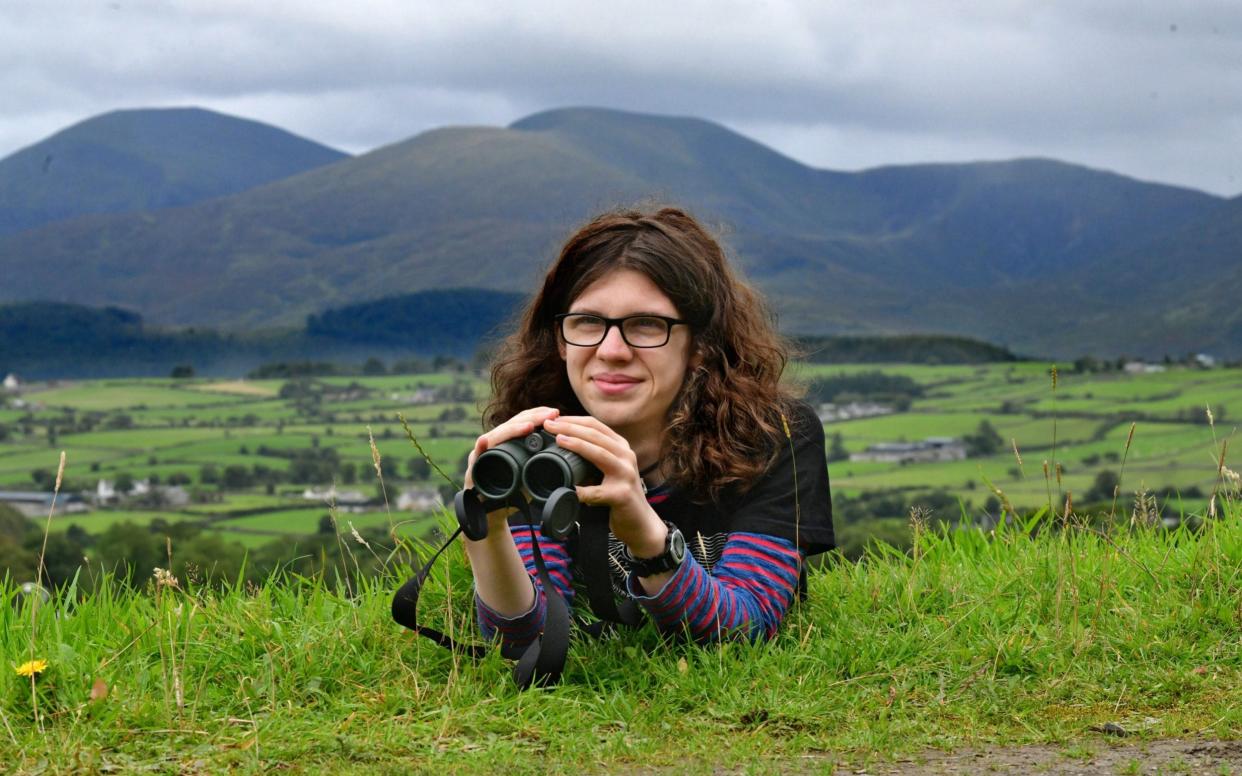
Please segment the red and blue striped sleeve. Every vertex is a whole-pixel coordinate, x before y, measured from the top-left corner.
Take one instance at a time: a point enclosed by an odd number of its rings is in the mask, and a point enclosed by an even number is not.
[[[630,594],[649,612],[659,629],[666,632],[686,630],[692,639],[701,643],[741,637],[753,641],[773,638],[793,600],[797,588],[803,555],[791,541],[765,534],[736,532],[729,535],[720,559],[710,573],[689,554],[659,592],[647,596],[635,574],[626,581]]]
[[[476,612],[481,633],[484,639],[489,641],[497,638],[505,645],[523,647],[533,642],[542,632],[546,616],[546,598],[537,575],[531,537],[532,529],[528,526],[511,526],[510,529],[516,546],[535,590],[535,601],[530,610],[514,618],[504,617],[487,606],[475,592]],[[550,579],[565,600],[567,606],[572,606],[573,594],[570,566],[570,558],[564,542],[544,537],[536,525],[533,530]]]

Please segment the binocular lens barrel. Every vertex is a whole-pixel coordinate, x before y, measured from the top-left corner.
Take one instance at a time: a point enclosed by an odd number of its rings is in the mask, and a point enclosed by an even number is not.
[[[523,483],[533,499],[546,500],[559,488],[574,488],[580,483],[586,480],[591,465],[578,455],[554,445],[529,458],[522,472]]]
[[[476,460],[473,469],[473,478],[476,490],[486,498],[499,501],[506,499],[514,493],[521,481],[522,466],[526,459],[524,454],[519,457],[514,455],[514,451],[505,447],[513,447],[508,442],[481,454]],[[525,452],[518,444],[518,451]]]
[[[578,455],[555,445],[553,435],[538,431],[522,439],[509,440],[481,454],[476,460],[473,467],[474,488],[485,498],[497,501],[506,500],[514,494],[520,485],[525,487],[533,500],[544,502],[559,488],[574,488],[588,479],[595,467]]]

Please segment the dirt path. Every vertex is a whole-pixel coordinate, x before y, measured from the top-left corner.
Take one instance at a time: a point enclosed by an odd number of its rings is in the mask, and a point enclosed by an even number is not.
[[[879,776],[891,774],[910,774],[914,776],[996,774],[1013,775],[1031,773],[1067,776],[1106,774],[1205,774],[1242,776],[1242,741],[1201,741],[1172,739],[1133,743],[1095,741],[1059,746],[1045,745],[967,750],[949,753],[933,751],[891,762],[842,769],[838,772]]]

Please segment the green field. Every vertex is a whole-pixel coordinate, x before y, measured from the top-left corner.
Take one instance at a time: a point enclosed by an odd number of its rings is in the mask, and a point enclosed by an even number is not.
[[[458,374],[326,378],[311,400],[278,396],[287,383],[279,380],[225,383],[210,380],[171,381],[166,379],[84,381],[37,387],[10,399],[0,410],[0,489],[30,490],[55,469],[60,449],[67,452],[66,490],[93,490],[99,479],[156,477],[160,482],[181,481],[192,502],[175,507],[129,503],[99,511],[89,524],[104,527],[125,514],[140,522],[154,517],[207,519],[207,528],[253,545],[258,539],[314,533],[321,509],[300,499],[301,489],[329,486],[335,478],[339,487],[378,497],[370,444],[373,435],[392,502],[403,487],[437,488],[446,483],[436,475],[416,483],[410,479],[410,460],[421,457],[406,439],[397,414],[405,415],[426,451],[456,481],[460,462],[477,433],[487,385],[479,378]],[[1137,489],[1184,494],[1186,503],[1199,509],[1216,486],[1220,450],[1238,439],[1230,407],[1242,413],[1242,370],[1176,368],[1157,374],[1076,374],[1060,368],[1054,390],[1047,363],[915,367],[915,365],[792,365],[788,378],[795,383],[841,374],[880,372],[914,379],[922,391],[905,412],[826,424],[826,435],[838,435],[846,453],[860,454],[873,444],[972,435],[982,420],[990,422],[1003,441],[998,451],[953,462],[875,463],[839,459],[829,465],[835,495],[848,496],[898,490],[916,501],[923,492],[944,491],[960,502],[949,519],[979,512],[998,491],[1016,507],[1030,508],[1082,501],[1103,469],[1121,476],[1120,503],[1127,509]],[[474,399],[466,402],[409,403],[420,388],[445,390],[463,381]],[[354,525],[386,525],[389,518],[378,501]],[[294,466],[298,456],[329,457],[335,469]],[[227,470],[255,481],[239,486],[221,479]],[[232,513],[269,508],[266,515]],[[26,409],[11,407],[13,398],[24,400]]]
[[[920,770],[916,773],[1236,773],[1228,768],[1151,767],[1145,748],[1174,738],[1205,746],[1242,737],[1242,514],[1231,500],[1221,518],[1194,532],[1119,528],[1113,532],[1029,530],[923,532],[910,554],[878,549],[858,563],[832,563],[808,575],[808,598],[790,612],[774,640],[701,646],[659,636],[650,625],[606,639],[575,639],[560,684],[519,692],[497,648],[478,658],[451,653],[391,622],[391,594],[410,571],[403,558],[353,587],[334,582],[332,575],[207,587],[181,577],[161,588],[148,574],[136,590],[106,576],[31,613],[19,608],[16,588],[0,579],[0,648],[8,664],[0,674],[0,746],[7,773],[494,773],[904,773],[945,750],[965,750],[966,769]],[[463,554],[449,552],[430,578],[419,611],[423,622],[474,644],[473,590]],[[1022,744],[1045,746],[1068,770],[1006,767],[1005,753]],[[1090,767],[1096,752],[1128,751],[1116,770]],[[33,681],[14,670],[28,661],[41,664]]]

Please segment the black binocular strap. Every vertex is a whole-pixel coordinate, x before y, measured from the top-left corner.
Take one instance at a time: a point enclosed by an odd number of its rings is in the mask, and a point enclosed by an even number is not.
[[[614,624],[620,624],[630,627],[640,627],[643,618],[638,606],[632,599],[626,598],[618,602],[612,587],[610,567],[613,562],[608,551],[608,522],[606,516],[592,516],[579,521],[577,554],[580,568],[584,570],[585,588],[591,611],[602,621],[598,623],[579,623],[583,628],[597,637],[607,628]]]
[[[550,685],[559,681],[567,657],[570,639],[570,617],[566,602],[549,577],[534,531],[528,520],[537,575],[545,594],[546,614],[543,634],[525,649],[503,646],[501,652],[504,657],[519,660],[514,668],[514,678],[520,688],[525,689],[533,685]],[[462,532],[460,526],[435,553],[427,563],[395,593],[391,606],[392,617],[399,624],[435,642],[445,648],[477,658],[483,657],[487,651],[486,646],[460,643],[441,631],[417,623],[417,606],[422,587],[434,563]]]

